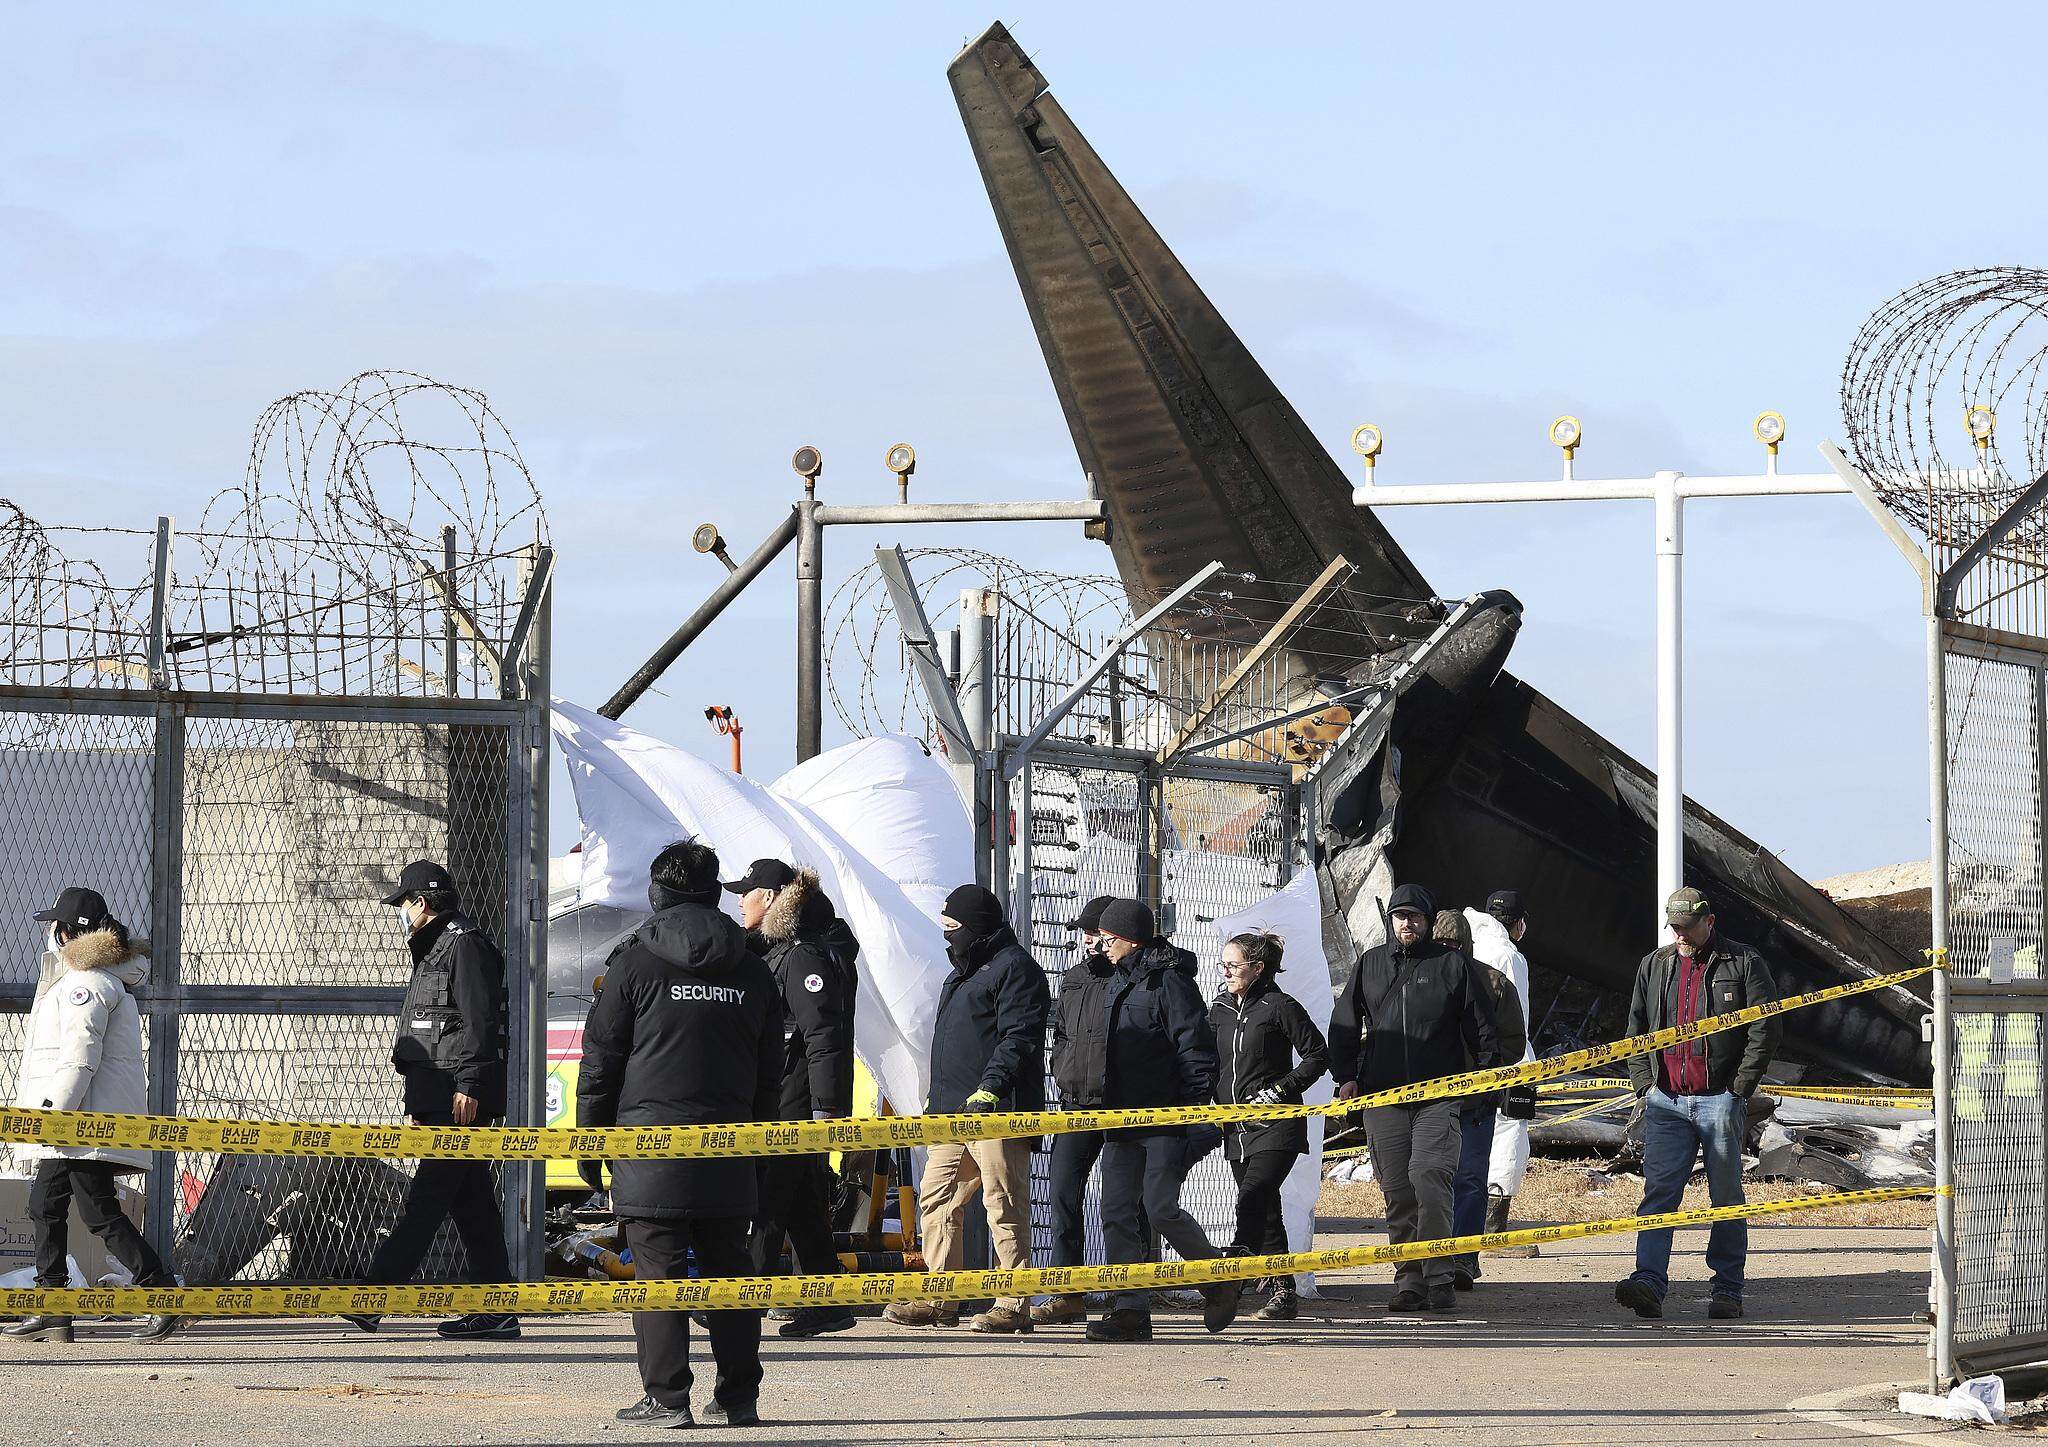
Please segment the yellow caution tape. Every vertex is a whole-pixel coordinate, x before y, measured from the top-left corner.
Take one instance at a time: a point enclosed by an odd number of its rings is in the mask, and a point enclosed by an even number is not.
[[[0,1314],[246,1316],[311,1316],[337,1314],[426,1315],[476,1312],[530,1315],[624,1311],[867,1305],[909,1300],[962,1300],[1103,1291],[1191,1288],[1217,1282],[1310,1272],[1327,1272],[1524,1245],[1932,1196],[1934,1188],[1885,1188],[1835,1193],[1786,1201],[1689,1210],[1428,1241],[1281,1254],[1107,1266],[978,1270],[931,1273],[859,1273],[803,1277],[683,1279],[642,1282],[542,1282],[487,1285],[287,1286],[0,1290]]]
[[[1900,985],[1936,968],[1932,965],[1808,993],[1530,1063],[1472,1071],[1322,1105],[1226,1105],[905,1116],[801,1122],[559,1128],[309,1124],[28,1109],[0,1109],[0,1142],[252,1155],[502,1160],[588,1159],[605,1161],[787,1155],[1178,1125],[1299,1119],[1493,1092],[1512,1085],[1549,1080],[1750,1024],[1814,1004]]]
[[[1616,1095],[1606,1097],[1568,1112],[1563,1115],[1549,1118],[1536,1122],[1548,1126],[1553,1126],[1574,1122],[1610,1108],[1630,1097]]]

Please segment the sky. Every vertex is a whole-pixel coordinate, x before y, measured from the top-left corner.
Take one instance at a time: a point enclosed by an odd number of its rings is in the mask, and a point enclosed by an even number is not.
[[[485,392],[518,441],[548,503],[558,562],[555,689],[599,704],[718,579],[687,540],[707,518],[743,553],[787,510],[796,445],[822,447],[830,500],[885,501],[884,448],[911,440],[923,500],[1081,496],[1082,477],[945,82],[945,65],[992,18],[1009,23],[1069,112],[1315,431],[1338,455],[1361,420],[1386,430],[1381,482],[1512,480],[1556,471],[1544,428],[1561,411],[1584,418],[1580,476],[1755,470],[1750,420],[1767,406],[1788,417],[1787,468],[1817,470],[1816,442],[1842,434],[1836,380],[1862,319],[1913,281],[1962,266],[2039,262],[2048,196],[2009,161],[2039,152],[2041,11],[1993,5],[1963,24],[1911,5],[1612,7],[1135,4],[630,6],[502,4],[8,7],[0,110],[0,493],[46,523],[148,527],[159,512],[190,519],[243,472],[251,426],[270,400],[377,367],[411,369]],[[1687,517],[1688,792],[1812,878],[1926,855],[1921,639],[1912,575],[1849,498],[1697,503]],[[1653,749],[1653,585],[1646,504],[1388,513],[1386,522],[1442,595],[1509,587],[1528,610],[1509,666],[1640,758]],[[749,773],[773,776],[793,760],[793,586],[784,560],[692,648],[627,722],[721,760],[703,706],[730,704],[745,722]],[[1030,525],[1003,536],[1002,548],[1048,568],[1107,572],[1107,551],[1066,529]],[[827,586],[835,585],[879,536],[832,543]],[[906,545],[992,541],[928,528]],[[575,837],[563,789],[554,840]]]

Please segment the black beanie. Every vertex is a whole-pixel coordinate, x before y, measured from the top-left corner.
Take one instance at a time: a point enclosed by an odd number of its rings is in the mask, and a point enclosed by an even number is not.
[[[991,891],[980,885],[966,884],[958,887],[947,896],[942,911],[944,916],[957,922],[968,937],[980,939],[993,934],[1007,923],[1001,903]]]
[[[1426,888],[1417,884],[1404,884],[1392,891],[1386,908],[1390,916],[1396,910],[1405,908],[1419,911],[1428,919],[1433,920],[1436,912],[1432,896]]]
[[[1155,918],[1151,909],[1142,902],[1131,899],[1114,899],[1104,908],[1101,915],[1100,927],[1103,931],[1140,944],[1149,943],[1157,934]]]
[[[1115,896],[1096,896],[1084,905],[1071,926],[1075,930],[1082,932],[1098,931],[1101,927],[1101,921],[1105,908],[1115,901]]]

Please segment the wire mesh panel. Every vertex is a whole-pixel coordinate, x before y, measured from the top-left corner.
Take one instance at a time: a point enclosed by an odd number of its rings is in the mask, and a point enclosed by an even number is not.
[[[2039,978],[2043,927],[2040,670],[2031,664],[1951,650],[1945,666],[1948,728],[1950,925],[1949,966],[1955,975],[1998,979]]]
[[[2038,1014],[2022,1011],[1969,1010],[1958,1006],[1951,1019],[1956,1038],[1952,1069],[1952,1150],[1955,1177],[1957,1282],[1954,1329],[1958,1351],[2007,1338],[2048,1336],[2048,1202],[2044,1202],[2044,1128],[2041,1083],[2043,1020]]]

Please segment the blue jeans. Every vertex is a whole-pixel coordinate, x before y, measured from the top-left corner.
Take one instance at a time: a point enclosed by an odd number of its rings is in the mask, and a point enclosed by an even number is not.
[[[1482,1105],[1467,1101],[1460,1105],[1460,1152],[1453,1180],[1452,1235],[1459,1236],[1481,1234],[1485,1229],[1489,1171],[1496,1110],[1490,1099]],[[1467,1253],[1451,1258],[1453,1267],[1476,1279],[1481,1275],[1477,1253]]]
[[[1678,1209],[1696,1157],[1703,1156],[1712,1206],[1743,1204],[1742,1149],[1746,1132],[1747,1101],[1731,1093],[1673,1096],[1653,1086],[1645,1100],[1644,1193],[1638,1215],[1654,1215]],[[1705,1260],[1712,1273],[1712,1294],[1741,1300],[1747,1247],[1747,1221],[1720,1221],[1711,1226]],[[1635,1279],[1649,1284],[1660,1300],[1666,1295],[1673,1231],[1668,1229],[1638,1232]]]

